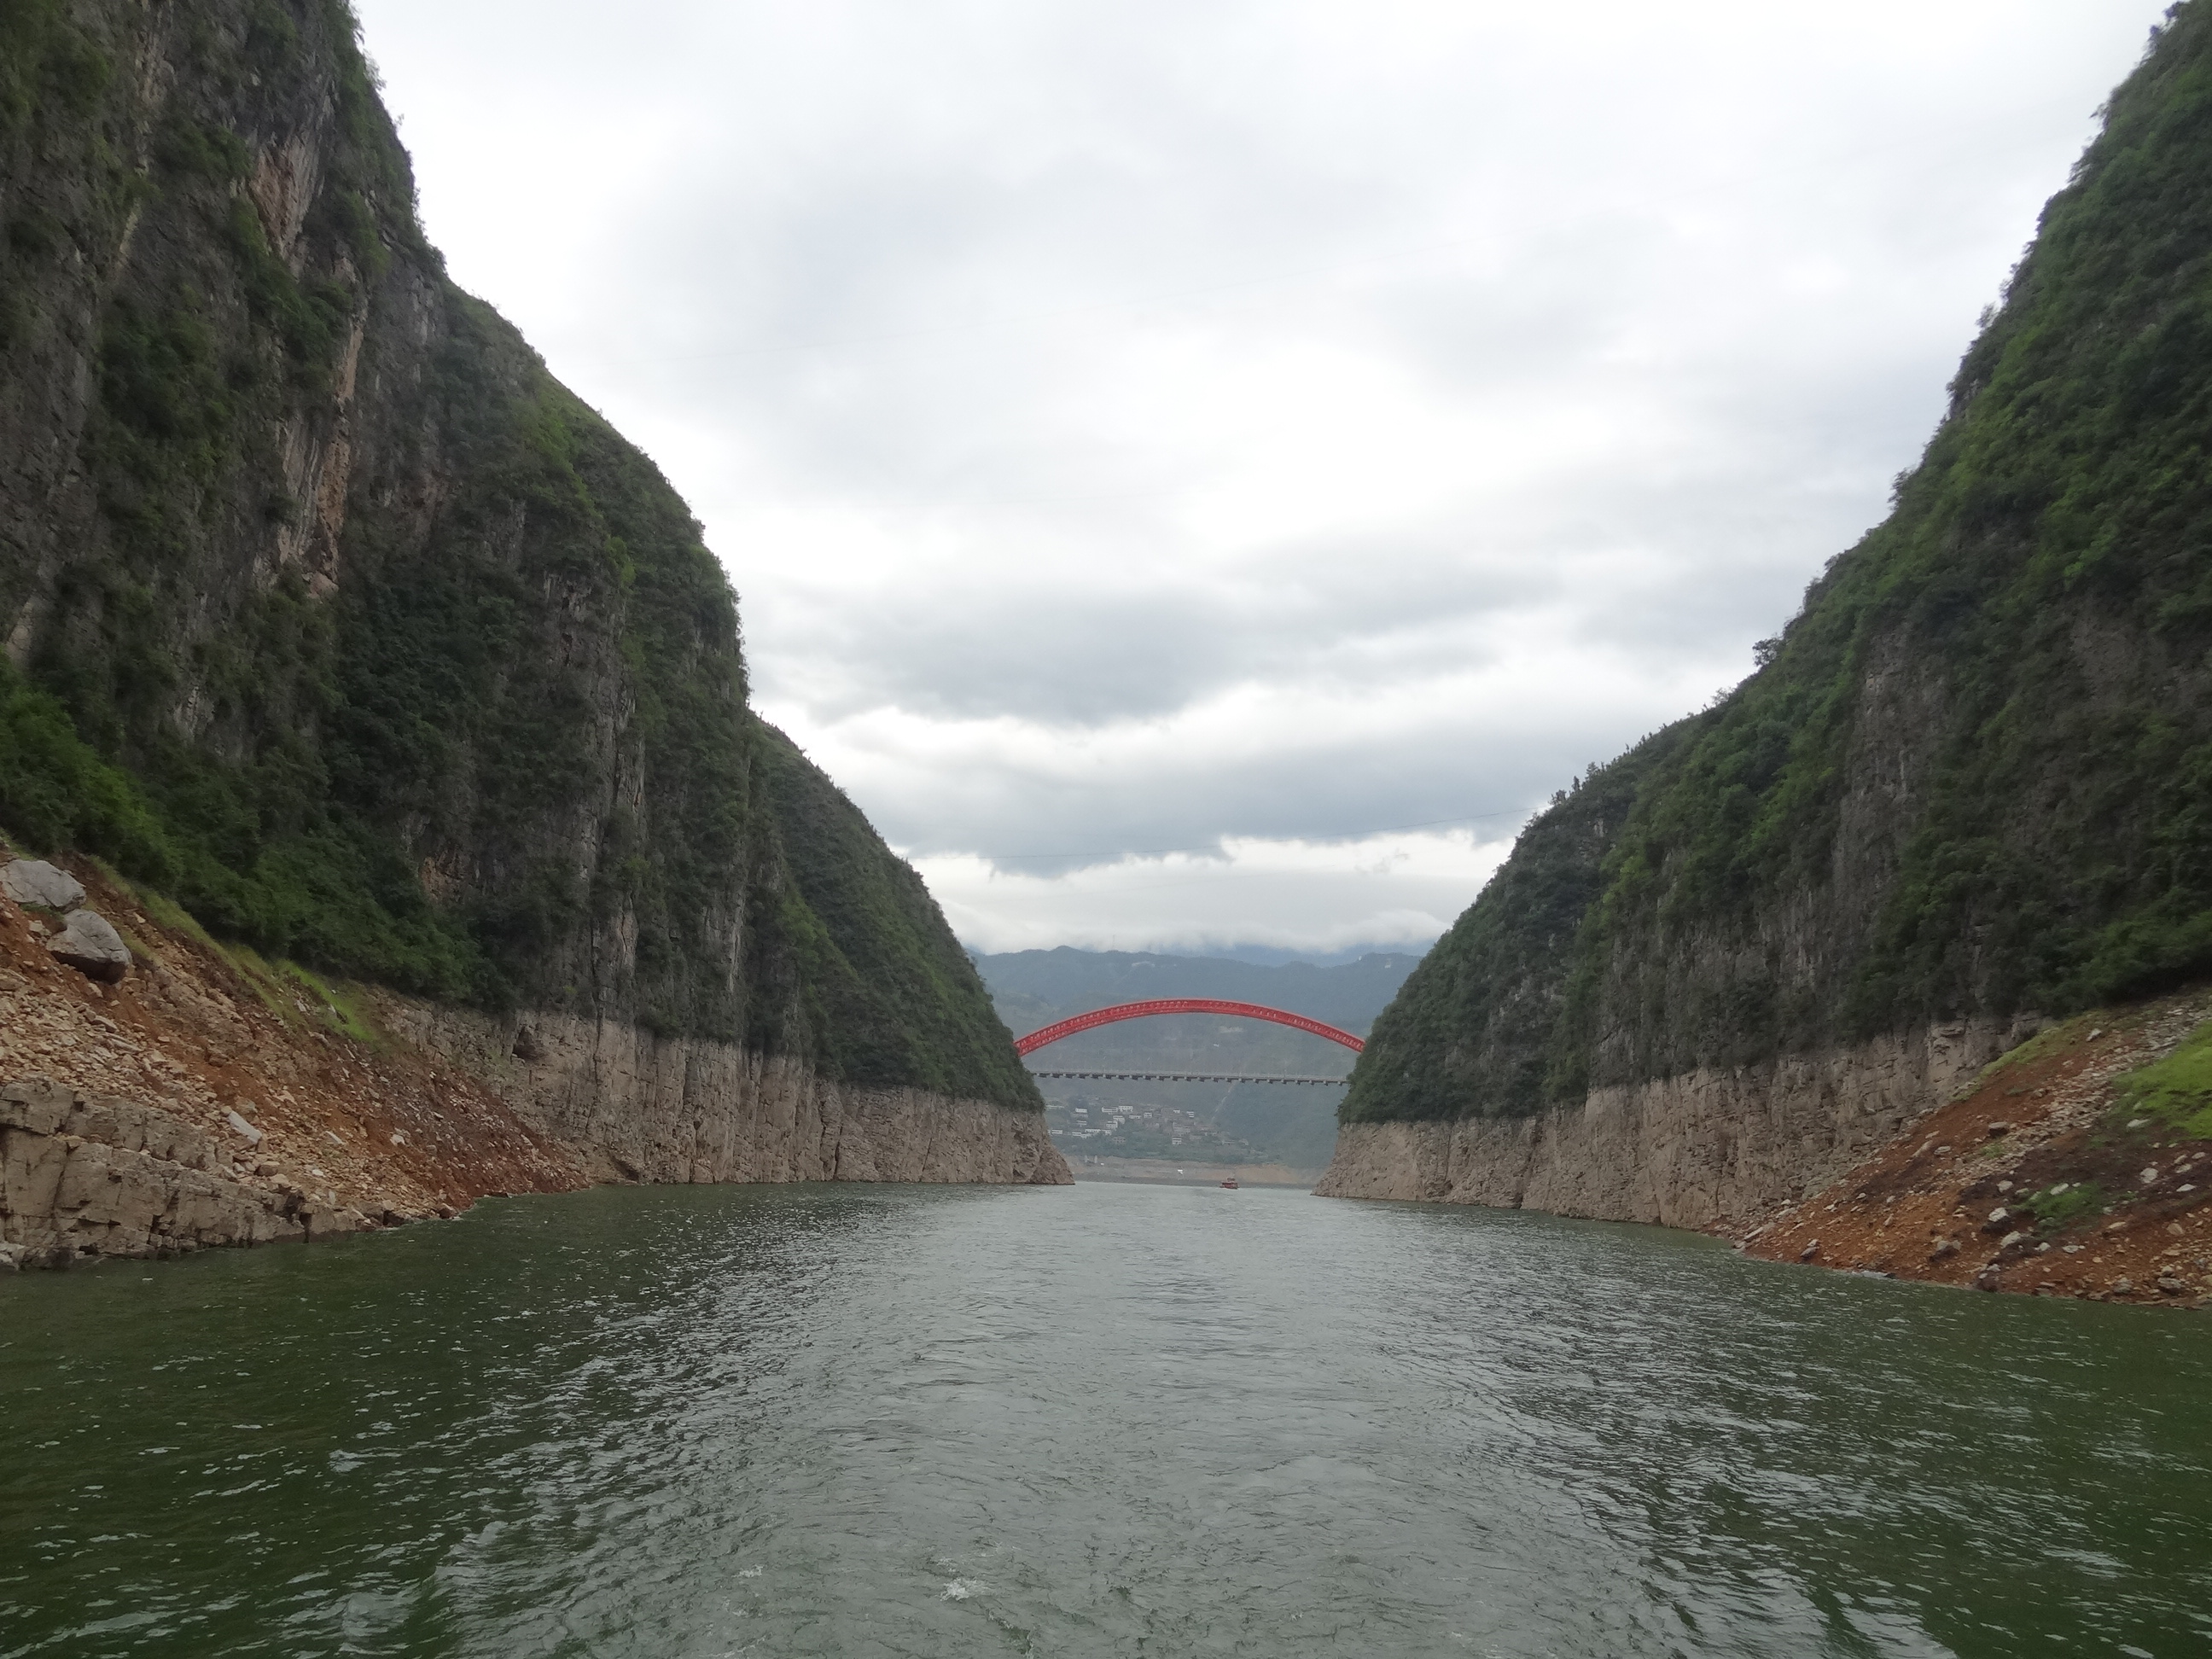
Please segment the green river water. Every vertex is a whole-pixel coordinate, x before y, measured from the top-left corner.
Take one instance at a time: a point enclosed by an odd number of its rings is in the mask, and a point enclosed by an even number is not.
[[[1146,1655],[1778,1656],[2212,1654],[2212,1322],[2197,1316],[1960,1293],[1750,1262],[1696,1237],[1512,1213],[1333,1201],[1277,1191],[1085,1185],[1071,1190],[825,1187],[617,1189],[488,1203],[459,1222],[351,1240],[0,1280],[0,1655],[912,1656]]]

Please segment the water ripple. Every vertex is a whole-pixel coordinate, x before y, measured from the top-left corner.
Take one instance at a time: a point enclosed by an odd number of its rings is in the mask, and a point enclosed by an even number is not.
[[[12,1449],[0,1469],[0,1655],[783,1656],[1134,1655],[1830,1656],[2201,1651],[2212,1643],[2212,1424],[2205,1322],[1939,1291],[1746,1262],[1697,1238],[1510,1214],[1335,1203],[1267,1191],[1087,1187],[1063,1192],[832,1188],[617,1190],[487,1205],[460,1224],[325,1246],[202,1257],[147,1276],[97,1273],[0,1285],[0,1389]]]

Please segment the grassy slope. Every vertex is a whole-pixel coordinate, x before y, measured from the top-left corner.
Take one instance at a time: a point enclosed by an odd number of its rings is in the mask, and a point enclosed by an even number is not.
[[[2212,9],[2194,0],[2125,85],[1954,381],[1953,408],[1885,522],[1828,568],[1758,672],[1723,704],[1605,768],[1528,830],[1513,858],[1379,1021],[1343,1110],[1347,1120],[1524,1112],[1598,1082],[1630,1081],[1972,1012],[2064,1011],[2179,982],[2212,967]],[[1896,665],[1930,690],[1933,716],[1897,736],[1915,769],[1896,857],[1864,892],[1838,890],[1846,801],[1869,788],[1863,738],[1874,680]],[[1560,849],[1591,791],[1633,803],[1604,839],[1596,877]]]

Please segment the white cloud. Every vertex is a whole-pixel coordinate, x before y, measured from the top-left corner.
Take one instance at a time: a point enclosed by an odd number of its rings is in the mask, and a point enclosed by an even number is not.
[[[1357,945],[1424,945],[1450,923],[1510,850],[1510,841],[1464,829],[1453,832],[1370,836],[1346,844],[1230,838],[1215,854],[1173,853],[1154,857],[1126,857],[1048,877],[963,856],[925,858],[918,865],[962,939],[986,951],[1014,951],[1068,945],[1100,949],[1159,949],[1194,952],[1238,945],[1274,946],[1327,953]]]
[[[562,374],[657,457],[697,508],[740,591],[759,699],[920,864],[964,935],[981,943],[1346,943],[1433,932],[1472,896],[1498,849],[1452,836],[1373,842],[1370,830],[1497,810],[1513,823],[1561,781],[1736,678],[1822,563],[1880,515],[1889,477],[1917,453],[1970,331],[2162,4],[1876,0],[1855,7],[1424,4],[1413,0],[748,0],[600,5],[362,0],[368,39],[416,157],[428,225],[461,278],[518,320]],[[987,872],[973,854],[1085,853]],[[1128,859],[1141,848],[1220,846],[1222,858]]]

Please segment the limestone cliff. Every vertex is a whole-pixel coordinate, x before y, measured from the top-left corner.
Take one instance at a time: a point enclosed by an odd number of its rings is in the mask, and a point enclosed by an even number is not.
[[[592,1171],[624,1180],[684,1182],[860,1180],[1066,1184],[1073,1176],[1048,1135],[1042,1115],[906,1086],[871,1086],[830,1081],[801,1062],[706,1039],[657,1036],[631,1023],[541,1015],[526,1024],[464,1009],[383,999],[379,1010],[389,1028],[473,1074],[538,1132],[574,1148]]]
[[[592,1031],[594,1052],[685,1056],[684,1096],[728,1086],[727,1114],[817,1112],[854,1126],[892,1098],[1042,1109],[979,980],[922,885],[833,784],[750,710],[735,597],[689,512],[651,463],[566,389],[494,311],[453,286],[416,221],[411,175],[343,0],[27,0],[0,12],[0,825],[28,850],[92,853],[182,906],[222,941],[369,982],[509,1031]],[[663,1124],[607,1139],[645,1149],[674,1131]],[[930,1165],[909,1148],[843,1164]],[[682,1167],[756,1168],[703,1153]]]
[[[1565,1215],[1711,1229],[1762,1215],[1824,1184],[1888,1143],[2006,1048],[2014,1033],[2004,1024],[1979,1019],[1882,1037],[1845,1048],[1787,1054],[1753,1065],[1692,1070],[1660,1079],[1594,1088],[1581,1100],[1525,1115],[1421,1121],[1364,1121],[1342,1126],[1333,1162],[1316,1190],[1326,1195],[1432,1200],[1538,1209]]]
[[[1959,369],[1948,414],[1917,466],[1899,477],[1891,515],[1814,581],[1799,616],[1759,648],[1759,671],[1728,696],[1562,790],[1382,1017],[1352,1074],[1326,1192],[1461,1199],[1698,1224],[1754,1218],[1840,1174],[2007,1044],[2073,1011],[2166,991],[2212,974],[2212,9],[2196,0],[2176,8],[2127,82]]]

